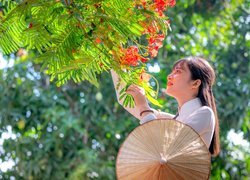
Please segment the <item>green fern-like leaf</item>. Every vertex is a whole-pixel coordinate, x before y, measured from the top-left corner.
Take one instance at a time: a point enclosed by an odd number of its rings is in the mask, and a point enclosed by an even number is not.
[[[33,24],[32,26],[33,27],[28,29],[23,32],[23,37],[24,45],[27,45],[27,49],[35,49],[41,54],[47,49],[49,49],[52,45],[51,40],[50,42],[51,36],[48,31],[47,31],[45,27],[43,27],[40,25]]]
[[[18,18],[20,17],[14,17],[6,21],[2,22],[1,26],[0,27],[0,43],[2,51],[6,54],[9,54],[17,50],[22,46],[22,42],[21,38],[23,30],[27,27],[27,26],[24,20],[24,17]]]
[[[140,54],[147,56],[147,45],[143,45],[138,41],[148,27],[145,23],[152,27],[152,22],[156,24],[157,33],[164,32],[165,35],[167,28],[166,23],[167,18],[163,18],[158,15],[152,10],[154,1],[148,1],[150,9],[134,6],[137,2],[133,0],[126,1],[116,0],[89,0],[59,1],[53,0],[49,1],[39,0],[32,0],[14,1],[0,0],[4,6],[4,17],[0,19],[0,50],[7,54],[13,53],[20,48],[32,49],[40,53],[34,62],[43,63],[42,70],[45,70],[51,77],[51,81],[55,80],[58,86],[64,84],[71,79],[77,83],[86,80],[95,85],[98,86],[97,76],[104,71],[108,71],[112,68],[116,70],[123,80],[128,84],[138,84],[138,76],[143,67],[142,63],[137,67],[126,67],[129,73],[123,72],[124,65],[120,63],[123,53],[122,48],[136,44],[140,50]],[[133,106],[133,98],[126,95],[125,97],[127,105]],[[147,88],[148,94],[152,94],[153,90]]]

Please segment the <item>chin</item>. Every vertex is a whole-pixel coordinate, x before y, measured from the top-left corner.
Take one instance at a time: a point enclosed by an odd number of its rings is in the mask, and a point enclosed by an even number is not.
[[[176,98],[175,92],[172,90],[167,88],[165,91],[165,93],[169,96],[170,96],[174,98]]]
[[[166,94],[170,96],[172,96],[171,90],[169,90],[168,87],[165,91]]]

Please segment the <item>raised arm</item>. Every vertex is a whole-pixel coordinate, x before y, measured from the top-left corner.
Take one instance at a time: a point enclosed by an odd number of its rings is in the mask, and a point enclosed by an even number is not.
[[[113,70],[111,70],[111,73],[115,89],[116,93],[117,99],[120,105],[123,106],[124,110],[125,109],[131,114],[135,117],[140,120],[142,120],[142,117],[140,117],[140,113],[138,108],[136,105],[134,108],[124,107],[123,104],[124,99],[120,100],[119,101],[120,96],[119,91],[120,93],[121,89],[125,87],[125,84],[121,82],[118,88],[117,86],[119,81],[119,77],[115,71]]]
[[[135,117],[140,120],[140,124],[142,124],[149,121],[160,118],[172,118],[175,116],[171,114],[158,111],[149,107],[149,106],[144,108],[147,108],[153,110],[153,114],[152,112],[147,112],[142,114],[142,116],[140,116],[142,109],[137,106],[133,107],[135,108],[124,107],[123,104],[123,100],[119,100],[120,95],[119,92],[120,92],[123,87],[124,89],[125,84],[121,82],[119,87],[117,87],[118,81],[119,81],[119,77],[115,71],[113,70],[111,70],[111,73],[115,89],[116,93],[117,99],[120,105],[122,105],[124,109],[125,109],[131,114]]]

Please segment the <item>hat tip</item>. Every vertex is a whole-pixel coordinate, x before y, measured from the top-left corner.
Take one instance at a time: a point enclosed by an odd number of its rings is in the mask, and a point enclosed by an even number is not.
[[[160,162],[160,164],[166,164],[167,163],[167,159],[165,157],[161,157]]]

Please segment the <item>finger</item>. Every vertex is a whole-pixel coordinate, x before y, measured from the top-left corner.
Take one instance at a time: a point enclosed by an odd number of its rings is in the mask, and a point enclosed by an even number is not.
[[[136,91],[133,87],[129,87],[126,91],[127,92],[135,92]]]
[[[136,86],[135,85],[131,85],[126,89],[129,90],[136,90]]]
[[[129,89],[125,91],[127,92],[125,93],[134,93],[135,91],[131,89]]]
[[[134,89],[134,85],[132,84],[126,89]]]
[[[143,94],[145,92],[144,88],[137,86],[134,88],[134,90]]]
[[[136,96],[133,92],[128,92],[127,95],[131,95],[134,99]]]
[[[129,94],[133,95],[137,92],[136,91],[132,89],[130,89],[126,90],[126,93]]]
[[[133,87],[129,87],[127,90],[127,91],[134,92],[135,92],[135,93],[139,91],[139,89],[136,89],[138,88],[131,86]]]
[[[139,95],[143,95],[144,96],[145,95],[145,91],[144,88],[141,87],[133,84],[129,86],[126,92],[134,96]]]

